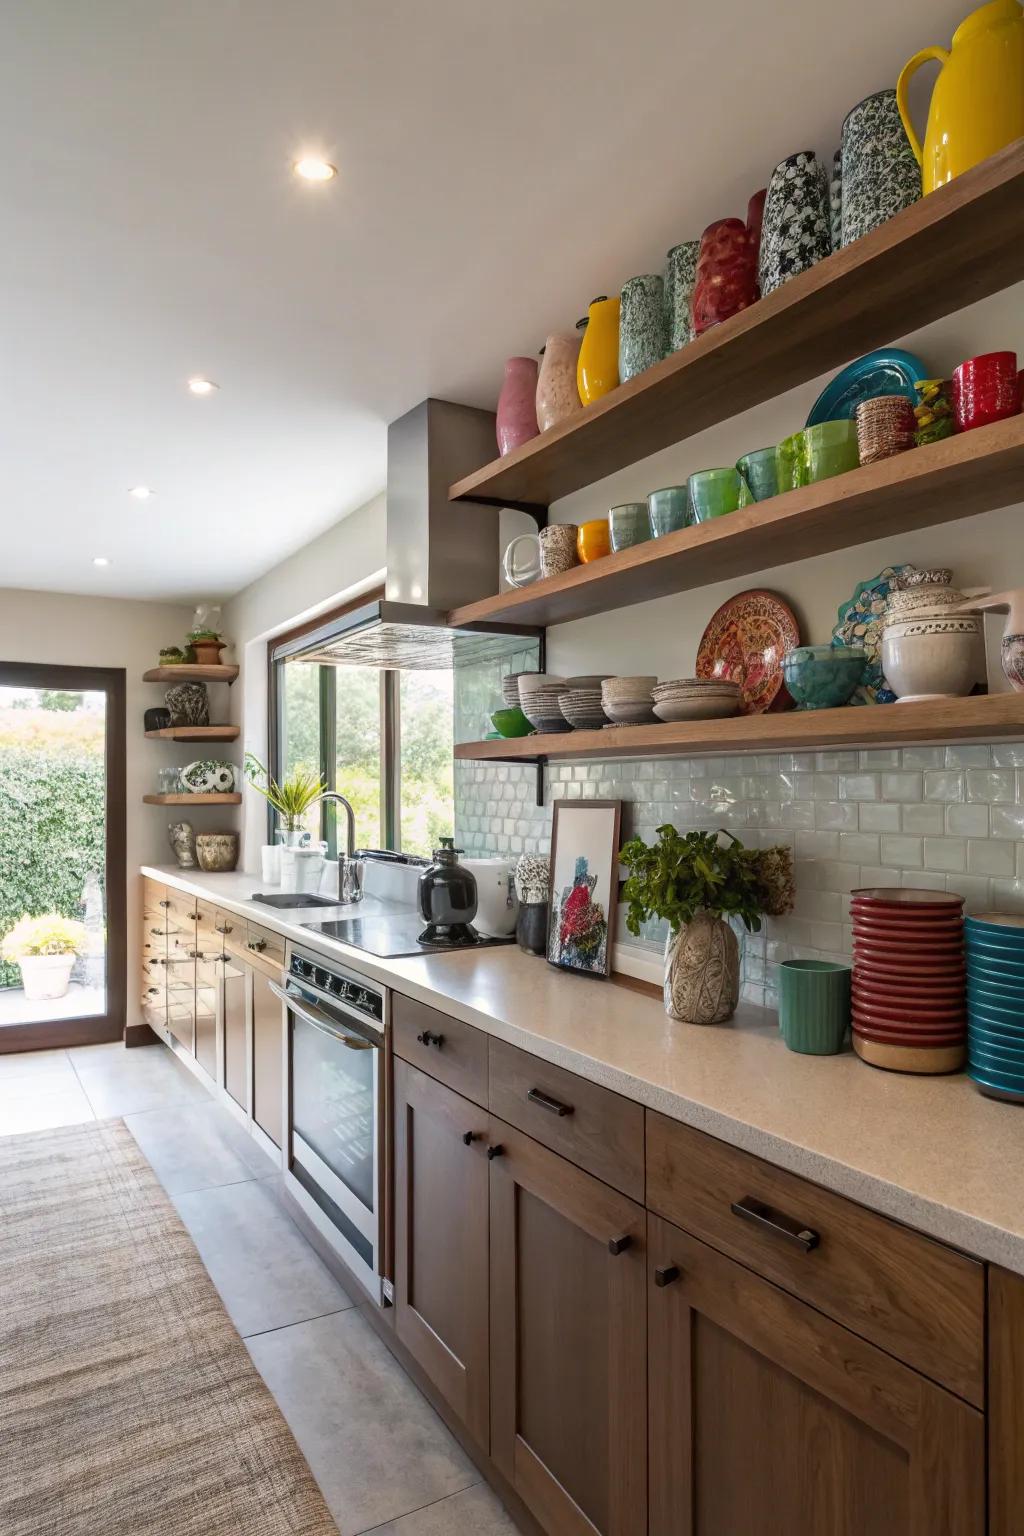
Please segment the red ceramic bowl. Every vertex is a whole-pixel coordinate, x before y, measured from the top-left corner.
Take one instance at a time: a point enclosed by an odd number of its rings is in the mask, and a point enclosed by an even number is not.
[[[911,921],[906,919],[902,913],[892,916],[877,914],[873,911],[869,913],[860,908],[852,908],[851,920],[856,928],[868,934],[904,935],[911,938],[932,934],[941,935],[964,934],[963,918],[958,914],[939,912],[929,914],[926,920]]]
[[[898,1029],[886,1030],[854,1025],[854,1034],[879,1043],[921,1048],[937,1048],[961,1044],[965,1038],[965,1032],[935,1034],[916,1031],[907,1032]]]
[[[912,1009],[881,1003],[876,1007],[870,1007],[856,1001],[852,1006],[852,1016],[855,1023],[869,1027],[919,1029],[943,1033],[966,1030],[966,1014],[964,1005],[954,1003],[938,1011]]]
[[[855,957],[853,973],[855,979],[863,981],[879,981],[884,983],[893,980],[899,983],[902,977],[904,987],[926,977],[942,985],[962,984],[966,976],[966,968],[961,960],[949,960],[920,956],[914,961],[898,959],[878,960],[873,958]]]
[[[870,1005],[880,998],[890,999],[900,1006],[919,1004],[923,1007],[929,1008],[963,1000],[966,991],[961,980],[933,982],[924,977],[909,985],[902,984],[890,977],[883,981],[869,979],[855,969],[851,995]]]
[[[897,909],[902,917],[913,918],[925,911],[949,910],[961,911],[964,898],[955,894],[936,891],[925,888],[883,888],[860,888],[851,892],[851,907],[862,907],[868,910],[887,909]]]
[[[957,967],[963,964],[964,951],[961,943],[943,944],[870,944],[855,938],[853,951],[855,960],[891,964],[933,961],[938,965]]]
[[[933,930],[931,926],[923,927],[919,934],[909,934],[903,931],[864,929],[854,922],[853,931],[855,944],[909,950],[926,949],[963,949],[964,943],[962,931],[958,929],[945,932]]]
[[[986,354],[967,360],[954,369],[952,376],[951,398],[957,430],[963,432],[1018,414],[1021,409],[1016,353],[1007,351]]]

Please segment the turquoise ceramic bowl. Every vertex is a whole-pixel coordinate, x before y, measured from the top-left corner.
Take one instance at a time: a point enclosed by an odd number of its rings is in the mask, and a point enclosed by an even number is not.
[[[968,1060],[972,1066],[978,1066],[983,1070],[998,1073],[1013,1081],[1014,1086],[1020,1088],[1024,1087],[1024,1060],[1016,1059],[1007,1059],[1004,1054],[988,1049],[977,1048],[969,1040],[968,1047]]]
[[[978,939],[974,931],[966,935],[966,955],[969,963],[973,961],[976,969],[983,977],[986,972],[991,974],[993,979],[997,979],[1001,974],[1012,980],[1024,980],[1024,954],[1018,957],[1017,952],[1002,946]]]
[[[972,974],[969,970],[968,979],[968,995],[983,1004],[987,1002],[998,1007],[1013,1009],[1018,1008],[1024,1013],[1024,980],[1018,984],[989,978],[988,973]]]
[[[1024,1032],[998,1029],[994,1026],[987,1026],[977,1022],[971,1017],[968,1026],[969,1038],[983,1048],[1005,1051],[1014,1057],[1024,1061]]]
[[[690,505],[687,485],[664,488],[651,493],[647,497],[648,514],[651,536],[656,539],[693,524],[694,520]]]
[[[746,482],[755,500],[759,502],[769,499],[778,494],[777,449],[773,446],[752,451],[742,456],[735,466]]]
[[[839,707],[847,703],[861,682],[868,656],[863,649],[826,646],[801,646],[788,651],[783,658],[782,669],[786,688],[801,709],[815,709]]]
[[[1006,1079],[1003,1074],[986,1070],[969,1064],[967,1075],[984,1093],[1018,1102],[1024,1102],[1024,1084],[1020,1084],[1016,1078]]]
[[[987,1002],[977,1000],[972,996],[968,1002],[969,1016],[983,1024],[988,1023],[1003,1027],[1020,1028],[1024,1033],[1024,1011],[1011,1005],[1005,1006],[997,1006]]]
[[[521,708],[506,708],[494,712],[490,718],[499,736],[507,739],[525,736],[532,733],[533,728]]]
[[[1017,953],[1024,961],[1024,921],[1019,924],[1009,921],[999,922],[989,921],[973,916],[965,916],[965,929],[969,943],[973,936],[983,943],[989,944]]]
[[[608,514],[610,543],[612,550],[616,552],[647,541],[652,537],[647,502],[618,505],[611,508]]]

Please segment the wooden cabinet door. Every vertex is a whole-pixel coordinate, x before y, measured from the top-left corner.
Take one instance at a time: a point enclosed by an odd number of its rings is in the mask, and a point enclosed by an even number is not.
[[[394,1063],[395,1260],[395,1323],[397,1334],[483,1450],[488,1447],[488,1202],[487,1115],[482,1109],[397,1057]]]
[[[223,1086],[232,1099],[247,1113],[249,1109],[247,1054],[247,999],[249,968],[226,950],[223,965],[224,977],[222,999],[223,1021],[224,1077]]]
[[[884,1536],[983,1536],[985,1526],[984,1421],[968,1404],[752,1272],[657,1217],[649,1216],[649,1311],[650,1536]]]
[[[269,977],[257,968],[251,968],[252,1046],[253,1078],[253,1120],[279,1148],[283,1138],[284,1032],[282,1001],[271,991]]]
[[[217,1013],[218,997],[222,982],[223,965],[220,956],[210,956],[200,951],[196,961],[195,1018],[195,1055],[198,1063],[212,1080],[216,1081],[217,1063]]]
[[[550,1536],[643,1536],[647,1529],[646,1306],[645,1212],[639,1205],[493,1116],[490,1125],[490,1171],[491,1457]]]
[[[195,1048],[196,981],[196,951],[193,935],[169,928],[167,943],[166,982],[167,1022],[171,1034],[185,1049],[194,1054]]]

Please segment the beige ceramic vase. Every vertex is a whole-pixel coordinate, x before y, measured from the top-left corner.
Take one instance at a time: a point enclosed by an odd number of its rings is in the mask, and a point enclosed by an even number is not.
[[[541,432],[545,432],[582,409],[577,383],[577,370],[581,339],[580,335],[572,333],[555,333],[547,338],[537,383],[536,402],[537,421]]]
[[[738,940],[731,927],[721,918],[701,910],[675,934],[670,934],[666,948],[664,999],[666,1012],[678,1021],[699,1024],[712,1024],[726,1021],[734,1014],[739,998],[740,961]]]

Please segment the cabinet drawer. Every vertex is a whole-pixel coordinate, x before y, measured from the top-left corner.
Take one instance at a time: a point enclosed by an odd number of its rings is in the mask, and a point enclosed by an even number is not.
[[[224,943],[233,938],[236,942],[240,939],[244,940],[246,929],[245,920],[222,908],[216,907],[213,910],[213,921],[214,929]]]
[[[983,1402],[984,1266],[887,1218],[694,1129],[649,1111],[647,1115],[647,1207],[745,1264],[977,1406]],[[761,1219],[749,1219],[733,1207],[758,1207]],[[795,1234],[811,1233],[818,1241],[810,1249]]]
[[[402,994],[394,993],[392,997],[392,1029],[395,1054],[483,1107],[487,1105],[487,1037],[483,1032]]]
[[[165,894],[168,927],[185,931],[194,937],[196,918],[196,897],[168,888]]]
[[[162,913],[166,911],[166,904],[169,894],[166,887],[144,875],[142,882],[143,888],[143,909]]]
[[[196,947],[200,954],[212,959],[221,955],[223,951],[223,935],[218,926],[217,908],[210,903],[200,900],[197,903],[196,938]]]
[[[264,961],[271,962],[276,969],[284,968],[286,942],[284,938],[274,932],[255,925],[250,922],[247,926],[245,945],[247,952],[260,956]]]
[[[496,1039],[489,1038],[489,1109],[500,1117],[620,1191],[642,1202],[644,1196],[644,1112],[641,1106],[576,1075]]]

